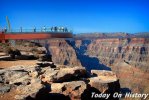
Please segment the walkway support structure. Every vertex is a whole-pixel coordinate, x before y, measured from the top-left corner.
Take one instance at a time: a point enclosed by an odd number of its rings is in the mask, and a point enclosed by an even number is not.
[[[29,32],[24,33],[26,32],[21,33],[23,32],[11,33],[7,33],[5,34],[4,32],[0,32],[0,41],[4,41],[3,42],[7,40],[39,40],[43,39],[58,38],[73,38],[73,37],[72,33],[68,32],[63,33],[57,32],[58,33],[54,32],[35,32],[37,33]]]

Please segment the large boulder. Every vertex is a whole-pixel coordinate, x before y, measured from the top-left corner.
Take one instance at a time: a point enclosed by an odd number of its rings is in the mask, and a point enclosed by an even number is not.
[[[43,84],[41,84],[41,80],[39,79],[32,79],[31,84],[27,85],[26,86],[22,85],[18,87],[17,86],[17,91],[18,95],[15,96],[15,99],[20,100],[26,100],[28,98],[36,98],[36,96],[40,91],[41,89],[45,88]]]
[[[60,82],[67,81],[71,80],[78,79],[81,77],[85,77],[86,75],[86,69],[82,67],[76,67],[72,68],[61,68],[57,74],[55,78],[56,82]]]
[[[70,82],[56,83],[52,83],[51,86],[51,92],[49,93],[54,93],[65,94],[63,95],[68,96],[72,99],[70,100],[80,100],[81,99],[81,95],[84,91],[86,88],[86,83],[83,81],[72,81]]]
[[[111,76],[116,75],[113,71],[103,70],[91,70],[91,73],[95,75],[99,76],[103,75],[101,76]]]
[[[22,84],[28,84],[25,82],[28,82],[26,81],[30,79],[30,78],[28,74],[28,72],[22,71],[7,71],[4,76],[5,82],[11,84],[19,83]]]
[[[80,79],[78,78],[86,76],[86,72],[85,68],[81,67],[75,67],[73,68],[62,68],[54,70],[50,68],[46,68],[45,72],[44,73],[43,75],[42,73],[43,80],[50,82],[60,82],[71,81],[76,79]]]
[[[103,80],[99,77],[92,77],[94,78],[89,78],[89,83],[88,84],[92,87],[96,88],[97,89],[102,93],[104,93],[108,91],[115,92],[119,92],[120,87],[119,80],[114,80],[116,79],[112,80],[109,80],[108,77],[106,81],[106,79],[104,80]]]
[[[100,93],[106,94],[110,94],[110,96],[106,99],[111,100],[118,100],[118,98],[114,98],[113,95],[113,94],[117,92],[119,93],[120,91],[120,86],[119,81],[114,73],[110,71],[98,70],[93,70],[90,72],[94,75],[93,76],[87,79],[88,85],[87,84],[87,89],[85,90],[81,96],[81,100],[89,100],[94,98],[93,93],[98,94],[102,94]],[[106,100],[105,99],[107,98],[101,98],[103,97],[99,98],[100,99]]]
[[[116,81],[117,80],[117,76],[116,75],[113,71],[101,70],[91,70],[91,74],[93,74],[95,76],[101,77],[99,78],[103,80],[105,79],[106,81],[109,80],[115,80]]]
[[[109,89],[113,91],[111,92],[115,91],[113,92],[118,92],[120,88],[119,80],[117,78],[115,73],[111,71],[101,70],[91,70],[91,73],[94,75],[96,75],[96,77],[93,77],[89,78],[89,83],[91,86],[92,87],[96,88],[97,89],[101,92],[103,93],[107,91],[109,91]]]

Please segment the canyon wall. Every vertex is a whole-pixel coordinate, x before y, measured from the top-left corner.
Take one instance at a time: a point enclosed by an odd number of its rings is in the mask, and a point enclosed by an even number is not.
[[[148,75],[149,69],[149,53],[148,55],[149,49],[149,39],[147,38],[130,38],[120,39],[117,38],[113,39],[99,39],[93,40],[89,46],[87,48],[87,54],[90,56],[96,56],[101,62],[102,63],[108,66],[110,66],[111,69],[116,72],[120,80],[121,87],[124,89],[129,89],[133,92],[148,93],[149,91],[148,87],[149,77],[149,73]]]
[[[52,56],[52,61],[57,64],[64,65],[79,66],[81,66],[81,64],[79,60],[77,58],[75,50],[64,40],[66,39],[48,39],[50,40],[46,40],[40,41],[40,45],[41,44],[47,48],[48,51],[49,49],[49,52]]]
[[[52,59],[56,63],[67,65],[76,65],[74,66],[80,65],[84,66],[89,72],[91,69],[108,70],[113,70],[117,75],[119,77],[122,90],[143,93],[148,93],[149,91],[148,86],[149,80],[149,73],[148,75],[149,69],[149,53],[148,55],[149,49],[149,39],[147,38],[108,38],[104,39],[93,39],[83,40],[79,39],[73,40],[48,40],[49,47],[52,55],[54,55]]]

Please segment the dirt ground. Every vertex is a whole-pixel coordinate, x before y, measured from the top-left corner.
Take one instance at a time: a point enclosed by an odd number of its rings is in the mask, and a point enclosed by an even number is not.
[[[37,65],[35,64],[39,61],[35,60],[17,60],[15,61],[0,61],[0,68],[5,68],[18,65],[23,65],[28,66]],[[0,94],[0,100],[15,100],[14,97],[17,93],[16,94],[16,90],[12,90],[9,92],[4,94]]]
[[[15,89],[14,91],[13,89],[9,92],[4,94],[0,94],[0,100],[15,100],[15,98],[14,98],[17,93]]]
[[[5,68],[18,65],[23,65],[28,66],[37,65],[35,64],[39,61],[35,60],[17,60],[15,61],[0,61],[0,68]]]

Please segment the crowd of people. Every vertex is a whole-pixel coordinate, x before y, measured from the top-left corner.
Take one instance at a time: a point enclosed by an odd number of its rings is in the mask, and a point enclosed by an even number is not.
[[[47,32],[45,31],[58,32],[68,32],[68,31],[67,27],[56,27],[58,26],[48,28],[44,26],[41,31]]]
[[[68,28],[66,27],[59,27],[55,26],[51,27],[45,27],[45,26],[41,28],[41,30],[40,29],[36,29],[36,27],[35,27],[29,31],[37,32],[42,31],[40,32],[68,32]],[[18,28],[18,32],[25,32],[25,28],[24,30],[21,26],[19,30]],[[8,32],[9,30],[6,29],[8,28],[3,28],[5,29],[0,29],[0,31]]]

